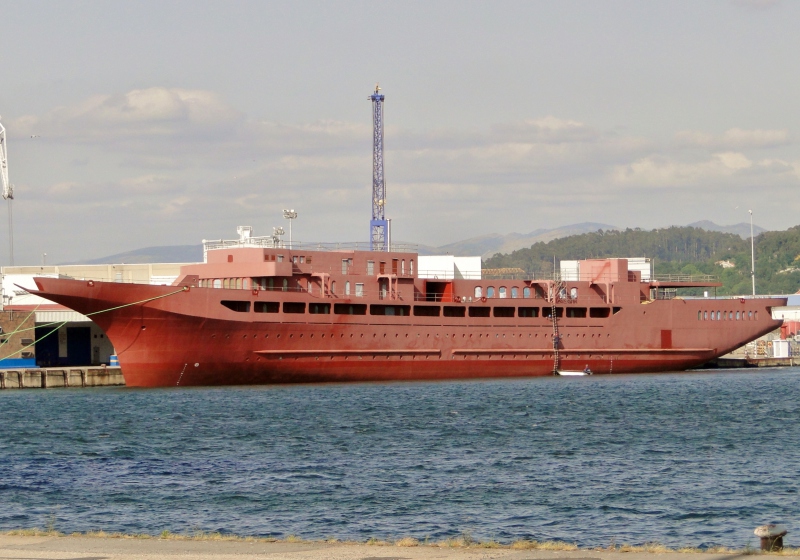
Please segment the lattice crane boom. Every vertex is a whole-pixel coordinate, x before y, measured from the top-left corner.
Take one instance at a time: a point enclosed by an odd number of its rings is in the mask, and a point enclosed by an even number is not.
[[[2,182],[2,194],[4,199],[13,199],[13,187],[9,181],[8,173],[6,131],[0,122],[0,182]]]
[[[370,249],[374,251],[388,251],[387,235],[388,223],[385,217],[386,187],[384,175],[384,169],[383,148],[384,144],[383,125],[383,109],[384,95],[380,93],[380,86],[376,84],[374,93],[367,98],[372,101],[373,109],[373,173],[372,196],[372,218],[370,222]]]

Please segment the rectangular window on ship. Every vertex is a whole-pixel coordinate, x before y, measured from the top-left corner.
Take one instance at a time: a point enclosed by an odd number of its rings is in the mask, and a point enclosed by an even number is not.
[[[426,305],[414,305],[414,316],[423,316],[436,317],[440,316],[440,306]]]
[[[354,304],[338,303],[334,305],[334,314],[351,315],[366,315],[367,307],[365,304]]]
[[[254,313],[279,313],[279,302],[263,302],[259,301],[254,303]]]

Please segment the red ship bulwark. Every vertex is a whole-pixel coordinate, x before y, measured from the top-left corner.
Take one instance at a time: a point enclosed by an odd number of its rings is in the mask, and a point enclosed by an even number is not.
[[[684,370],[711,360],[781,326],[771,315],[771,307],[786,305],[786,298],[673,298],[675,288],[720,286],[709,279],[676,279],[642,281],[640,271],[629,271],[626,259],[587,260],[579,262],[579,280],[422,278],[417,276],[418,258],[416,252],[380,252],[336,249],[328,250],[242,245],[208,250],[206,263],[185,266],[172,287],[59,278],[36,278],[37,294],[87,315],[106,331],[117,352],[127,386],[143,387],[545,376],[557,370],[583,370],[588,366],[595,374],[654,372]]]

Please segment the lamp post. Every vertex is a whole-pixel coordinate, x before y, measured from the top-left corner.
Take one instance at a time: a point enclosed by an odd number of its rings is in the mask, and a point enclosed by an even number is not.
[[[754,259],[754,247],[753,224],[753,214],[752,210],[749,210],[750,220],[751,246],[751,269],[752,291],[752,295],[755,296],[755,282]]]
[[[289,221],[289,237],[290,235],[289,244],[289,248],[292,249],[292,220],[296,219],[298,215],[293,209],[289,210],[283,209],[283,217]]]

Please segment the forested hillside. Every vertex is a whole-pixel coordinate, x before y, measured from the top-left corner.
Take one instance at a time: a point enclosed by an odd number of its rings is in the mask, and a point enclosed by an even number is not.
[[[654,230],[599,231],[536,244],[509,254],[497,254],[483,262],[486,268],[518,267],[538,275],[546,275],[552,273],[554,258],[558,268],[560,260],[617,257],[648,257],[654,260],[656,275],[672,273],[697,274],[712,274],[718,276],[724,287],[717,289],[717,294],[751,294],[750,263],[750,241],[741,239],[738,235],[711,231],[690,227],[671,227]],[[797,292],[800,287],[800,225],[786,231],[764,232],[757,236],[755,241],[756,273],[756,291],[760,294],[784,294]],[[732,263],[735,267],[725,269],[720,263],[724,261]]]

